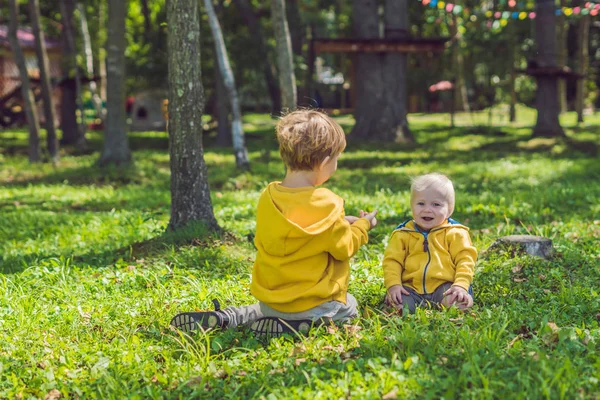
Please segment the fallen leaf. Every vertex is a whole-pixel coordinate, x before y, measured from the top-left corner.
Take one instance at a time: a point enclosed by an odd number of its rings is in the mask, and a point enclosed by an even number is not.
[[[297,358],[295,361],[295,365],[298,366],[306,361],[306,359],[304,358]]]
[[[344,329],[345,329],[347,334],[351,335],[355,335],[356,333],[362,329],[359,325],[343,325]]]
[[[293,357],[299,354],[305,353],[306,352],[306,348],[304,344],[299,344],[295,345],[291,352],[290,357]]]
[[[327,346],[324,346],[320,349],[325,350],[333,350],[333,347],[329,345],[325,345]]]
[[[519,283],[527,281],[527,278],[523,277],[515,277],[514,276],[513,281]]]
[[[61,392],[60,391],[56,389],[52,389],[45,395],[44,399],[47,400],[56,400],[61,398],[62,396]]]
[[[540,275],[538,276],[540,280],[540,281],[544,281],[546,279],[546,275],[542,274],[538,274]]]
[[[203,379],[202,376],[196,376],[189,379],[186,384],[189,386],[193,386],[202,384]]]
[[[336,327],[333,325],[329,325],[327,328],[328,333],[331,334],[335,334],[337,331]]]
[[[381,397],[383,398],[381,399],[386,400],[390,400],[397,399],[397,394],[398,390],[396,389],[394,389]]]
[[[518,273],[523,269],[523,265],[521,264],[517,264],[516,266],[512,268],[512,272],[514,273]]]
[[[557,333],[559,329],[559,327],[553,322],[548,322],[547,324],[551,329],[553,333]]]
[[[520,334],[516,336],[508,343],[507,348],[508,349],[510,349],[514,344],[516,342],[522,338],[523,336],[524,335]]]
[[[247,372],[242,370],[240,371],[238,371],[238,376],[246,376],[247,374]]]

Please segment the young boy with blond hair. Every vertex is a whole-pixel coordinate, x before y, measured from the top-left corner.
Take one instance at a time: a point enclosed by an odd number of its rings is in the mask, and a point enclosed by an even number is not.
[[[403,223],[394,230],[385,251],[383,262],[384,282],[387,290],[386,303],[402,311],[413,313],[417,307],[443,306],[448,307],[455,305],[462,310],[473,306],[472,285],[477,252],[471,241],[467,227],[450,218],[454,210],[455,196],[453,184],[449,178],[439,173],[432,173],[413,178],[411,189],[411,207],[413,219]]]
[[[220,309],[216,301],[217,310],[213,311],[180,314],[174,317],[170,324],[187,332],[201,327],[205,329],[232,327],[243,324],[252,324],[251,328],[258,333],[277,334],[294,330],[305,330],[314,322],[323,319],[346,320],[357,316],[357,301],[348,291],[350,269],[349,260],[368,239],[368,231],[377,224],[376,211],[368,213],[361,211],[359,217],[345,216],[343,199],[327,189],[316,187],[327,181],[337,169],[337,160],[346,145],[345,135],[341,127],[327,115],[315,110],[297,110],[286,115],[277,123],[276,130],[281,156],[286,166],[286,175],[282,182],[271,182],[260,196],[257,209],[255,242],[257,253],[252,275],[251,294],[258,299],[258,304]]]

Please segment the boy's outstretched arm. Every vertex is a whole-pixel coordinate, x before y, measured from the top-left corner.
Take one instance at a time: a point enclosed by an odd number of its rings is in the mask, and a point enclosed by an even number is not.
[[[336,259],[342,261],[346,260],[354,256],[360,247],[368,242],[368,232],[377,222],[375,218],[376,210],[374,214],[358,219],[350,225],[347,217],[341,218],[335,222],[332,231],[332,236],[330,240],[330,246],[328,252]]]

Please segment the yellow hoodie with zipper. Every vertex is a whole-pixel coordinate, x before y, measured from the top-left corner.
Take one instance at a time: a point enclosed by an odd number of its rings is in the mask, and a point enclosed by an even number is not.
[[[281,312],[302,312],[326,302],[335,300],[345,304],[349,278],[349,260],[368,239],[369,220],[362,218],[351,225],[344,218],[344,200],[327,189],[311,187],[292,188],[284,187],[278,181],[269,184],[258,201],[255,243],[257,252],[252,275],[251,292],[258,300]]]
[[[420,294],[429,294],[445,282],[449,282],[468,290],[473,280],[474,268],[477,257],[477,252],[471,241],[467,227],[450,218],[441,225],[426,232],[419,230],[413,220],[404,223],[397,227],[390,238],[388,245],[384,253],[383,265],[385,289],[395,285],[404,285],[412,288]]]

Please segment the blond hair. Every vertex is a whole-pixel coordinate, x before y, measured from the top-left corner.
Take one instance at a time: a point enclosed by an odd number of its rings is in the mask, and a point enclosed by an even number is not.
[[[454,211],[455,201],[455,193],[453,183],[446,175],[439,173],[431,173],[411,178],[411,205],[417,193],[424,191],[433,187],[440,192],[448,203],[449,215]]]
[[[276,131],[281,157],[288,168],[294,171],[311,171],[321,164],[326,157],[334,157],[340,154],[346,147],[346,139],[342,127],[328,116],[320,111],[305,109],[291,112],[283,116],[276,125]]]

